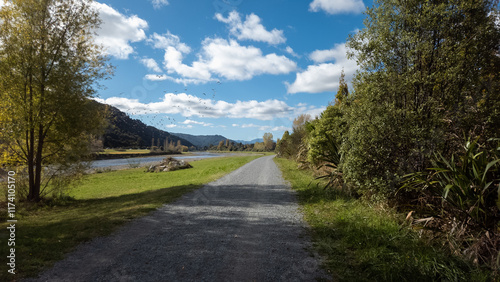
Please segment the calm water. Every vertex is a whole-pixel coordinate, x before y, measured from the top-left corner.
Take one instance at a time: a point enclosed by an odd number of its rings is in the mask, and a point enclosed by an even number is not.
[[[91,167],[94,168],[99,168],[116,166],[127,165],[140,165],[148,163],[157,162],[161,161],[168,156],[154,156],[152,157],[142,157],[119,159],[101,160],[93,161]],[[180,156],[173,157],[176,159],[201,159],[208,158],[225,156],[227,154],[222,154],[203,152],[199,152],[201,153],[196,153],[192,155]]]

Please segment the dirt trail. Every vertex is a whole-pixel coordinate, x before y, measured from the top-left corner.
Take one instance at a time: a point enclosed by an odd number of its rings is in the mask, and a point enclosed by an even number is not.
[[[295,197],[290,187],[286,185],[282,178],[281,173],[270,156],[257,159],[222,178],[184,196],[176,202],[166,205],[149,215],[132,222],[110,236],[96,239],[79,247],[51,269],[42,274],[36,281],[310,281],[320,277],[326,277],[319,267],[319,262],[305,249],[310,247],[305,225],[299,212]]]

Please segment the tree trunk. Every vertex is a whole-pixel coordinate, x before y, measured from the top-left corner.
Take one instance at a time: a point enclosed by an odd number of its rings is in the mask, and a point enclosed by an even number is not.
[[[29,189],[28,200],[31,201],[36,201],[35,198],[36,198],[34,190],[35,190],[35,183],[34,178],[35,180],[34,163],[34,131],[32,128],[29,133],[26,134],[30,136],[29,137],[27,141],[28,155],[28,161],[27,159],[28,167],[28,173]]]
[[[29,91],[29,117],[28,115],[29,123],[29,129],[27,132],[27,140],[28,158],[27,162],[28,166],[28,178],[29,186],[28,201],[39,201],[39,194],[36,193],[36,188],[35,173],[36,175],[35,166],[35,135],[34,116],[33,94],[33,89],[32,85],[33,81],[33,77],[31,71],[29,71]]]
[[[34,199],[32,200],[36,202],[40,201],[41,175],[42,170],[43,168],[42,164],[43,140],[43,125],[39,125],[38,140],[36,156],[35,161],[35,177],[33,190],[34,194]]]

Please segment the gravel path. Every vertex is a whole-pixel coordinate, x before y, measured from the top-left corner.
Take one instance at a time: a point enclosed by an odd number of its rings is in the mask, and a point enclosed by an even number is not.
[[[98,238],[88,243],[81,245],[51,269],[43,273],[36,281],[309,281],[327,277],[319,268],[319,261],[308,252],[310,245],[306,232],[306,225],[303,221],[293,192],[283,181],[281,173],[272,160],[273,155],[257,159],[222,178],[184,196],[176,202],[166,205],[149,215],[131,222],[109,237]]]

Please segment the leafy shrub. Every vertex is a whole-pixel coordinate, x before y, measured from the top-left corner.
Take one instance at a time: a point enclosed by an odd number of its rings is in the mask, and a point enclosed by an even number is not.
[[[326,187],[343,187],[344,183],[342,179],[342,173],[339,166],[343,157],[340,152],[340,143],[335,140],[340,139],[341,138],[334,138],[338,135],[337,131],[339,122],[334,122],[340,120],[340,112],[338,107],[330,106],[321,114],[321,117],[308,124],[308,141],[309,145],[308,160],[311,164],[315,165],[317,170],[322,174],[316,179],[326,179],[327,181]]]
[[[451,160],[447,160],[439,153],[435,155],[435,159],[432,161],[433,167],[427,169],[427,171],[410,174],[406,176],[404,188],[417,189],[426,189],[442,198],[442,201],[448,203],[450,208],[457,212],[454,216],[461,218],[465,222],[469,222],[487,230],[494,231],[497,226],[500,216],[499,209],[500,204],[499,199],[500,164],[499,152],[500,147],[489,149],[479,144],[475,141],[467,141],[464,147],[464,151],[458,155],[452,155]]]
[[[499,223],[500,215],[500,144],[496,146],[489,146],[478,144],[477,139],[473,141],[468,140],[464,146],[462,152],[455,154],[448,160],[440,154],[436,154],[431,167],[424,171],[406,175],[402,189],[416,191],[422,195],[429,194],[424,201],[425,209],[430,209],[436,217],[436,227],[445,234],[451,249],[464,255],[477,263],[481,262],[491,267],[497,275],[500,270],[500,258],[498,254],[500,246],[500,227]],[[441,205],[433,204],[432,197],[437,197],[441,199]]]

